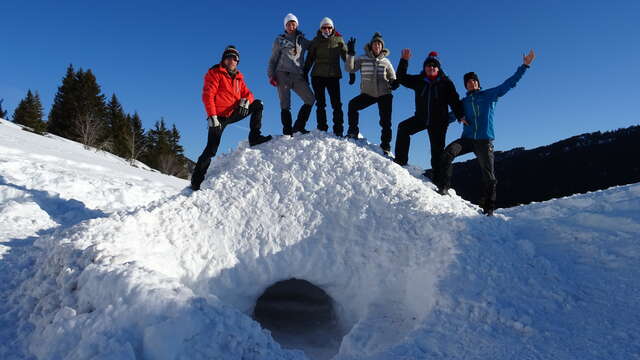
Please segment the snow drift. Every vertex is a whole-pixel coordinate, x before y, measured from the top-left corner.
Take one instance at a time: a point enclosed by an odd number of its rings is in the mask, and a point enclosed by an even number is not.
[[[413,169],[401,168],[382,156],[375,146],[363,145],[315,132],[298,138],[282,137],[252,149],[243,144],[234,152],[215,158],[199,193],[183,192],[133,209],[127,208],[43,235],[35,243],[42,252],[34,267],[38,271],[11,297],[19,306],[20,319],[31,353],[41,359],[305,359],[425,359],[598,358],[627,359],[639,356],[640,307],[638,302],[640,211],[640,184],[509,210],[492,219],[478,215],[477,208],[456,196],[441,196]],[[340,338],[309,329],[320,340],[314,345],[289,334],[277,341],[251,317],[257,300],[273,285],[287,279],[303,279],[329,296]]]

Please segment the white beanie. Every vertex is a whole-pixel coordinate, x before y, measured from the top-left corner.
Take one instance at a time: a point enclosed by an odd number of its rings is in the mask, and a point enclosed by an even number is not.
[[[320,27],[321,29],[323,25],[331,25],[329,26],[334,27],[333,21],[330,18],[326,17],[322,19],[320,23]]]
[[[286,30],[286,26],[289,21],[295,21],[298,25],[299,23],[297,17],[291,13],[289,13],[285,16],[284,21],[284,26]]]

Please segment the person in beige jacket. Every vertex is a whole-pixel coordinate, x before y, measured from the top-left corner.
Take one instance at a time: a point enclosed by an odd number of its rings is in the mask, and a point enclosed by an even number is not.
[[[363,56],[355,56],[355,39],[351,38],[347,44],[348,49],[346,58],[345,69],[350,73],[361,71],[361,94],[353,98],[348,104],[348,120],[349,126],[346,137],[357,138],[359,133],[359,111],[377,103],[380,117],[381,135],[381,141],[380,145],[385,154],[390,155],[390,143],[392,136],[392,124],[391,120],[393,96],[390,92],[398,87],[395,71],[387,57],[391,52],[384,47],[384,41],[381,34],[376,32],[369,43],[365,44]]]

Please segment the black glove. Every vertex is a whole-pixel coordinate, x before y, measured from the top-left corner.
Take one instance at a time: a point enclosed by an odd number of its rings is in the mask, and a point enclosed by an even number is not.
[[[396,90],[400,86],[400,82],[397,80],[393,80],[390,82],[390,86],[391,90]]]
[[[349,73],[349,85],[353,85],[355,83],[356,77],[355,73]]]
[[[356,39],[352,37],[351,36],[347,43],[347,49],[348,47],[347,53],[352,56],[355,55],[355,47]]]
[[[241,98],[238,107],[237,112],[240,118],[242,118],[246,117],[249,113],[249,103],[248,99],[244,98]]]

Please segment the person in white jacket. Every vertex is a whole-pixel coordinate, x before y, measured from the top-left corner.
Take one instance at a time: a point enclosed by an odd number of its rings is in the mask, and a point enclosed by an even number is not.
[[[390,92],[398,87],[395,71],[387,57],[391,52],[384,47],[384,41],[381,34],[376,32],[369,43],[365,44],[363,56],[355,56],[355,39],[351,38],[347,44],[348,48],[345,67],[349,73],[361,72],[361,94],[353,98],[348,105],[348,122],[349,126],[346,137],[357,138],[359,133],[359,111],[377,103],[380,117],[381,135],[381,141],[380,145],[385,154],[390,155],[390,143],[392,136],[392,124],[391,120],[393,96]]]

